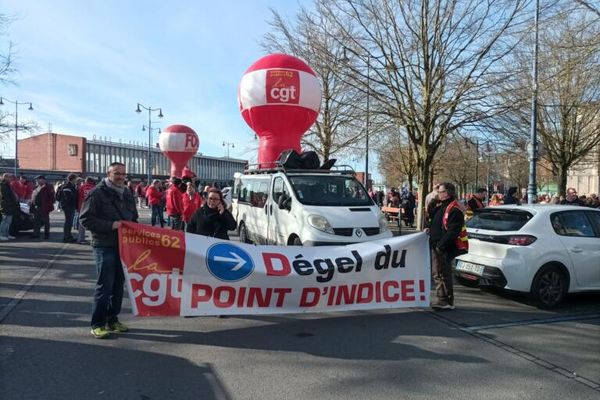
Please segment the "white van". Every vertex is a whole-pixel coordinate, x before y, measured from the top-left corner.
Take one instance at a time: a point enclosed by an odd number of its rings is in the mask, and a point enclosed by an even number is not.
[[[281,167],[273,170],[258,170],[236,175],[233,197],[232,212],[237,221],[240,240],[247,243],[287,245],[334,245],[355,243],[392,237],[384,216],[370,198],[361,183],[357,181],[351,168],[331,170],[286,170]]]

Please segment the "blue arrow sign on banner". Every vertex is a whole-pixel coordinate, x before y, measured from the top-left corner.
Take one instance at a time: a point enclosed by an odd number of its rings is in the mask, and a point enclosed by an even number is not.
[[[252,259],[248,253],[239,247],[228,243],[219,243],[210,247],[207,251],[206,259],[209,272],[216,278],[222,281],[234,282],[243,279],[252,273],[254,269],[254,264]]]

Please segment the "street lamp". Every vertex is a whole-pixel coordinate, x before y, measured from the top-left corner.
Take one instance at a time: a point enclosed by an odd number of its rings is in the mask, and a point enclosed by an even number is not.
[[[235,148],[234,144],[233,142],[229,142],[223,141],[223,147],[227,146],[227,157],[228,159],[230,155],[229,150],[231,148]]]
[[[534,23],[535,25],[535,36],[533,57],[532,78],[533,82],[532,99],[532,110],[531,123],[530,140],[531,146],[529,154],[529,162],[530,160],[529,172],[528,193],[527,200],[528,204],[532,204],[536,201],[537,193],[536,171],[537,165],[537,123],[538,89],[538,49],[539,45],[538,40],[539,22],[538,24],[540,8],[539,0],[536,0],[536,7]]]
[[[476,162],[475,175],[476,173],[475,182],[475,190],[479,189],[478,188],[478,184],[479,164],[479,138],[477,138],[475,143],[470,139],[465,137],[465,141],[469,144],[474,145],[476,150]]]
[[[162,108],[155,108],[147,107],[137,102],[137,107],[136,112],[141,114],[141,108],[142,108],[148,111],[148,133],[149,137],[148,142],[147,167],[148,168],[147,173],[147,184],[150,185],[152,178],[151,158],[152,140],[152,125],[151,116],[153,111],[159,111],[158,117],[163,119]],[[142,129],[144,131],[144,125]]]
[[[32,102],[24,102],[14,101],[7,99],[3,97],[0,97],[0,106],[4,105],[4,101],[11,103],[15,105],[15,122],[14,126],[15,132],[15,158],[14,171],[15,179],[18,175],[18,105],[24,105],[29,104],[28,111],[33,111]]]
[[[488,141],[484,144],[486,144],[486,151],[488,158],[487,172],[486,185],[486,194],[487,192],[486,201],[486,206],[489,206],[490,194],[490,178],[491,160],[492,146],[491,146],[489,141]]]

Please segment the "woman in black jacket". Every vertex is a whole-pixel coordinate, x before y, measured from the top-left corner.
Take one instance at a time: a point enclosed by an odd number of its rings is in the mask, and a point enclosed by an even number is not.
[[[187,226],[187,232],[213,237],[226,240],[229,240],[228,231],[237,229],[237,224],[231,213],[227,209],[221,191],[215,187],[208,189],[206,202],[200,208],[196,210]]]

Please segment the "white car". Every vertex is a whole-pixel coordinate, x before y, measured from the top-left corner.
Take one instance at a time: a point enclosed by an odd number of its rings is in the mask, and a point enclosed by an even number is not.
[[[508,205],[481,209],[466,223],[469,240],[469,253],[455,258],[454,271],[460,282],[472,286],[494,286],[516,291],[529,293],[539,308],[552,308],[559,304],[567,293],[600,290],[600,209],[561,205],[527,205],[521,206]]]

